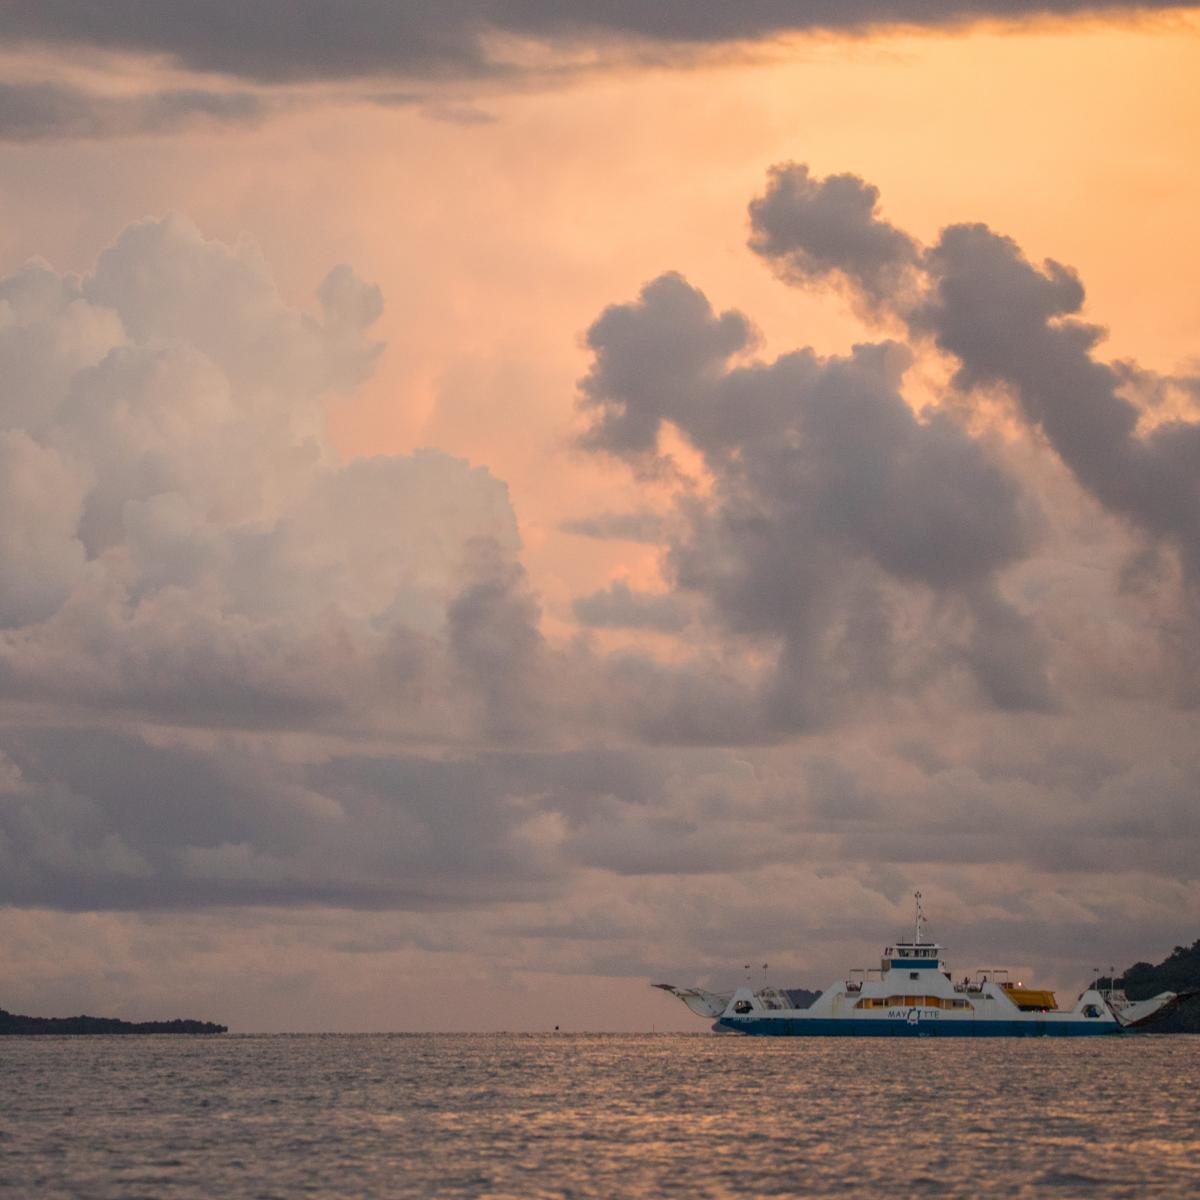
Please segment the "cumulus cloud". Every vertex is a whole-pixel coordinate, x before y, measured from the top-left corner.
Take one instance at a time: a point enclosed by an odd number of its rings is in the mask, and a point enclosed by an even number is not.
[[[836,274],[846,280],[875,306],[894,295],[918,260],[918,247],[913,239],[878,216],[878,190],[848,173],[815,180],[804,164],[787,164],[771,168],[766,194],[750,202],[751,248],[771,263],[786,281],[802,284]]]
[[[617,804],[594,850],[612,870],[733,872],[760,871],[778,849],[788,861],[862,861],[878,874],[890,859],[905,877],[937,875],[940,864],[1018,863],[1046,889],[1056,873],[1111,869],[1181,878],[1199,827],[1181,798],[1196,784],[1198,764],[1171,751],[1191,718],[1172,704],[1185,700],[1196,640],[1194,420],[1189,382],[1098,359],[1100,331],[1081,320],[1083,286],[1069,267],[1030,264],[1013,242],[979,226],[951,226],[930,249],[881,216],[877,191],[851,175],[822,180],[792,163],[772,170],[765,194],[751,205],[752,246],[789,285],[841,287],[869,318],[886,317],[906,340],[862,344],[839,356],[800,350],[760,361],[750,317],[718,310],[678,273],[652,280],[635,300],[606,309],[587,333],[594,360],[580,385],[581,443],[648,475],[671,438],[682,437],[703,459],[704,484],[680,490],[675,513],[661,525],[663,595],[695,605],[686,640],[657,658],[627,650],[606,666],[625,726],[655,745],[739,744],[754,776],[730,781],[730,826],[712,799],[699,810],[660,806],[653,815]],[[912,361],[941,355],[954,370],[946,389],[917,405],[906,389]],[[642,598],[613,588],[578,601],[580,619],[616,625]],[[810,748],[776,792],[762,790],[775,741]],[[1005,394],[1024,428],[990,424]],[[1020,906],[997,895],[999,929]],[[1071,562],[1101,547],[1109,566]],[[1071,921],[1092,921],[1096,905],[1086,900]],[[1178,581],[1160,561],[1175,555]]]
[[[1078,318],[1086,293],[1075,271],[1051,259],[1040,267],[1028,261],[1014,241],[978,223],[947,226],[933,246],[919,253],[916,241],[877,217],[877,190],[851,175],[813,181],[803,165],[789,164],[772,171],[766,193],[751,204],[752,247],[798,284],[837,272],[876,304],[886,303],[906,321],[914,336],[929,336],[958,364],[954,383],[965,391],[997,385],[1010,389],[1026,422],[1040,431],[1083,486],[1107,508],[1178,544],[1192,569],[1200,560],[1200,499],[1193,484],[1200,461],[1200,423],[1179,419],[1141,425],[1143,413],[1122,391],[1132,372],[1146,389],[1151,375],[1128,364],[1106,364],[1095,353],[1105,331]],[[844,219],[854,226],[854,237],[827,223],[831,192],[844,192],[857,199]],[[919,263],[921,275],[917,294],[886,275],[900,262],[911,268]]]
[[[699,407],[694,385],[719,376],[728,358],[752,347],[755,337],[752,325],[742,314],[730,310],[715,316],[706,297],[676,273],[668,273],[645,285],[637,305],[611,305],[587,330],[587,345],[594,355],[591,369],[580,385],[582,407],[594,412],[594,419],[582,438],[584,446],[626,456],[656,452],[662,423],[686,416],[694,422],[693,410]]]
[[[1122,392],[1123,372],[1095,356],[1103,331],[1076,318],[1084,302],[1084,287],[1073,271],[1050,259],[1040,269],[1029,262],[1013,241],[979,225],[959,225],[946,228],[925,259],[930,287],[928,299],[908,316],[915,331],[928,333],[960,364],[956,382],[965,389],[999,383],[1013,392],[1024,420],[1041,431],[1074,475],[1104,506],[1178,546],[1193,577],[1200,569],[1200,421],[1168,420],[1140,432],[1140,411]]]
[[[666,567],[680,592],[702,596],[729,633],[776,646],[776,673],[757,698],[761,734],[821,726],[854,694],[897,684],[940,666],[967,668],[992,700],[1003,707],[1044,706],[1050,702],[1036,635],[998,589],[997,573],[1029,553],[1038,530],[1035,509],[1001,461],[946,412],[917,417],[900,390],[912,355],[892,342],[856,346],[849,355],[824,358],[806,349],[766,362],[738,361],[753,343],[750,320],[736,312],[715,313],[705,295],[676,274],[649,283],[635,302],[606,309],[587,334],[595,359],[581,385],[580,410],[590,418],[582,443],[637,464],[657,454],[664,425],[671,424],[701,452],[714,481],[711,499],[686,504],[682,531],[670,539]],[[1006,661],[1022,663],[1005,677],[979,646],[993,622],[1006,628]],[[582,617],[612,616],[615,597],[583,599]],[[906,664],[911,647],[924,643],[924,651]]]
[[[735,6],[708,0],[682,5],[644,4],[629,0],[567,4],[545,0],[445,0],[433,6],[420,0],[314,0],[262,0],[251,9],[230,0],[176,0],[150,5],[137,0],[110,0],[100,20],[87,0],[62,0],[52,5],[34,0],[12,0],[0,10],[0,36],[11,43],[81,46],[168,56],[187,68],[267,81],[408,75],[430,79],[503,77],[517,70],[502,45],[515,39],[555,47],[580,42],[642,41],[661,46],[727,43],[807,31],[861,31],[880,26],[945,24],[985,18],[1186,7],[1182,0],[1008,0],[955,0],[934,5],[925,0],[748,0]]]
[[[325,404],[368,377],[382,347],[368,335],[384,304],[379,291],[342,264],[318,288],[316,315],[285,304],[255,243],[210,242],[182,216],[130,225],[81,279],[32,261],[0,281],[0,682],[0,703],[7,714],[0,799],[0,856],[7,903],[120,908],[241,903],[458,904],[545,890],[558,875],[555,820],[520,790],[509,791],[479,768],[420,757],[375,759],[316,749],[324,737],[347,745],[374,734],[465,747],[536,737],[547,702],[538,608],[519,562],[519,536],[506,488],[487,471],[435,451],[339,462],[324,432]]]
[[[182,217],[129,226],[84,279],[61,276],[35,261],[0,282],[0,361],[11,367],[0,395],[0,451],[8,515],[0,542],[3,692],[11,697],[108,704],[175,720],[252,724],[355,709],[434,713],[453,691],[454,647],[482,640],[476,626],[455,616],[454,601],[469,607],[481,562],[496,579],[512,573],[519,540],[505,488],[485,471],[429,450],[412,456],[337,463],[324,434],[324,405],[329,395],[351,390],[369,374],[381,348],[367,333],[383,307],[380,293],[343,265],[332,270],[318,291],[319,317],[285,305],[256,246],[246,239],[232,247],[206,240]]]
[[[1196,662],[1200,623],[1200,421],[1185,415],[1157,418],[1152,405],[1139,407],[1128,386],[1152,396],[1180,386],[1133,365],[1106,363],[1097,352],[1105,331],[1079,318],[1086,294],[1077,273],[1053,260],[1033,265],[1014,241],[980,224],[951,225],[917,259],[916,242],[883,222],[875,213],[876,190],[850,176],[814,183],[804,167],[791,164],[772,172],[766,193],[751,206],[754,248],[799,284],[833,273],[850,282],[873,307],[886,306],[906,324],[914,341],[929,337],[957,368],[952,383],[965,394],[1000,388],[1014,399],[1016,416],[1044,439],[1082,487],[1109,512],[1134,527],[1154,545],[1166,545],[1176,552],[1185,576],[1182,651],[1187,664]],[[855,220],[861,236],[847,242],[841,230],[826,227],[825,195],[833,182],[861,197]],[[881,274],[893,268],[899,243],[915,277],[880,288]],[[771,216],[782,207],[791,214],[786,236],[775,236]],[[792,271],[798,247],[810,269]]]

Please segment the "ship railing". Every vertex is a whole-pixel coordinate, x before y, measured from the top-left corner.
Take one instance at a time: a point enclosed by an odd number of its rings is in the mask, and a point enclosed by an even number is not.
[[[968,980],[967,991],[974,993],[980,993],[986,983],[992,983],[1004,987],[1012,986],[1009,977],[1009,970],[1005,968],[981,968]]]

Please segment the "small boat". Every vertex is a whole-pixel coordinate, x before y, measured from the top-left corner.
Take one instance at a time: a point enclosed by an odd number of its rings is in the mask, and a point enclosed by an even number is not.
[[[730,994],[664,984],[653,984],[682,1000],[695,1014],[716,1020],[712,1030],[762,1036],[973,1036],[1030,1037],[1115,1035],[1138,1028],[1163,1014],[1180,999],[1170,991],[1140,1002],[1128,1002],[1121,993],[1088,988],[1069,1009],[1060,1009],[1053,991],[1025,987],[1023,982],[1011,980],[1006,969],[981,970],[956,982],[943,958],[943,947],[926,938],[921,893],[917,891],[914,936],[885,948],[879,969],[855,970],[826,989],[807,1007],[797,1007],[795,994],[779,988],[742,986]]]

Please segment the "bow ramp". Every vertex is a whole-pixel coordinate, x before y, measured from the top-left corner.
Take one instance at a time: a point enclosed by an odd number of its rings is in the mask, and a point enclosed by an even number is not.
[[[681,988],[670,984],[658,983],[651,985],[672,994],[684,1002],[692,1012],[703,1017],[716,1018],[722,1015],[730,1004],[731,995],[714,993],[698,988]]]
[[[1145,1026],[1165,1015],[1180,1002],[1198,993],[1192,992],[1181,994],[1169,991],[1162,992],[1150,998],[1138,1001],[1129,1001],[1121,991],[1115,991],[1110,995],[1109,1004],[1119,1024],[1124,1028],[1132,1028]]]

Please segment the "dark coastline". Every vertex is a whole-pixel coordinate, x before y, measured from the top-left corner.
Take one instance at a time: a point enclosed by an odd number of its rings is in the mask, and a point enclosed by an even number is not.
[[[1200,1033],[1200,938],[1190,946],[1178,945],[1162,962],[1153,965],[1144,961],[1135,963],[1110,984],[1125,991],[1129,998],[1135,1001],[1149,998],[1163,991],[1174,991],[1181,996],[1181,1001],[1160,1018],[1147,1024],[1142,1032],[1158,1034],[1185,1033]],[[1110,985],[1108,978],[1102,978],[1096,982],[1102,988]]]
[[[176,1019],[164,1021],[130,1022],[114,1018],[106,1018],[83,1015],[65,1018],[46,1018],[12,1014],[0,1008],[0,1036],[77,1035],[135,1035],[158,1034],[207,1035],[227,1033],[226,1025],[187,1019]]]

